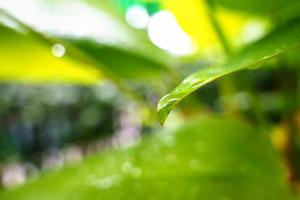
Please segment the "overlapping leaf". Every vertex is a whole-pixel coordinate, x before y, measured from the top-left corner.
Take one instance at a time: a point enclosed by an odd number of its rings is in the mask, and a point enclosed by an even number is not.
[[[297,0],[266,0],[262,1],[258,0],[208,0],[215,3],[231,9],[258,14],[269,15],[273,12],[275,14],[277,14],[299,3]]]
[[[101,63],[100,68],[106,67],[106,71],[107,70],[116,75],[121,79],[138,80],[140,81],[155,79],[159,78],[164,73],[168,72],[168,68],[166,67],[166,63],[161,62],[154,59],[148,58],[136,52],[112,46],[100,45],[92,41],[88,40],[71,40],[67,39],[66,41],[70,44],[78,49],[85,54],[86,54],[92,59]]]
[[[0,80],[6,82],[19,82],[42,83],[57,82],[83,84],[94,84],[99,82],[102,76],[100,72],[91,66],[86,64],[81,64],[70,59],[54,57],[51,52],[51,46],[49,47],[42,45],[33,38],[25,36],[0,24]]]
[[[191,122],[175,131],[160,133],[153,137],[147,138],[137,146],[126,150],[118,150],[98,155],[77,166],[69,167],[60,172],[45,176],[18,189],[0,193],[0,199],[19,200],[71,200],[75,199],[80,200],[92,199],[119,200],[123,199],[140,200],[180,200],[209,199],[258,200],[269,199],[276,200],[289,199],[289,193],[284,179],[285,175],[275,152],[265,135],[243,123],[218,117],[209,117]]]
[[[216,79],[239,70],[258,66],[263,63],[289,50],[300,45],[300,19],[297,18],[284,25],[277,28],[262,39],[254,43],[247,47],[242,51],[229,59],[226,63],[222,65],[218,65],[201,69],[197,72],[193,74],[188,77],[170,93],[161,99],[157,106],[158,114],[159,121],[163,124],[169,113],[174,107],[177,104],[184,98],[190,94],[204,85],[215,80]]]
[[[0,1],[0,9],[3,9],[17,20],[24,24],[20,26],[26,26],[25,29],[31,29],[41,36],[50,39],[48,45],[50,49],[53,42],[59,42],[66,45],[66,54],[80,61],[81,56],[69,54],[71,51],[69,47],[81,53],[85,58],[84,62],[95,66],[106,75],[108,73],[118,79],[123,80],[136,80],[141,81],[157,79],[163,73],[168,72],[168,55],[152,45],[145,35],[128,27],[121,17],[110,7],[103,2],[83,1],[72,1],[68,0],[58,1],[31,1],[27,2],[18,0]],[[22,51],[15,55],[21,55]],[[21,11],[17,10],[22,7]],[[17,50],[19,48],[13,47]]]

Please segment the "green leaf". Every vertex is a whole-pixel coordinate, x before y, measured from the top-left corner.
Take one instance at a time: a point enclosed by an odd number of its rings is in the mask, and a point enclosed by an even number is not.
[[[5,10],[18,21],[22,23],[15,22],[25,29],[29,29],[36,33],[30,35],[38,39],[45,38],[47,39],[46,45],[50,46],[57,42],[66,45],[66,52],[69,56],[81,61],[85,64],[90,64],[97,68],[109,78],[114,77],[114,79],[140,81],[159,80],[162,74],[171,72],[167,67],[171,61],[171,57],[168,54],[157,48],[152,44],[144,33],[130,28],[118,13],[105,2],[83,1],[78,1],[74,2],[69,0],[55,1],[42,0],[34,3],[28,3],[20,13],[15,5],[12,6],[8,3],[0,4],[0,9]],[[73,50],[78,53],[72,54]],[[81,56],[77,56],[79,51]],[[36,15],[40,16],[37,19]]]
[[[249,13],[252,13],[269,16],[272,13],[277,14],[283,12],[287,9],[298,4],[299,6],[299,1],[297,0],[263,0],[265,1],[257,0],[208,0],[223,6],[230,9],[241,11]],[[298,11],[299,13],[299,8]]]
[[[204,85],[217,79],[228,74],[241,70],[249,68],[253,68],[259,66],[263,63],[295,47],[299,46],[300,42],[300,19],[296,19],[284,25],[277,28],[262,39],[254,43],[247,47],[239,53],[231,57],[226,63],[222,65],[218,65],[210,67],[203,68],[188,77],[170,93],[162,98],[158,104],[157,108],[159,121],[163,124],[167,117],[169,113],[174,107],[177,104],[184,98],[190,94]]]
[[[166,131],[144,139],[139,145],[126,150],[116,150],[95,156],[76,166],[70,166],[59,172],[46,175],[38,180],[33,181],[22,187],[12,190],[0,193],[0,199],[19,200],[70,200],[74,199],[81,200],[92,199],[119,200],[127,199],[136,200],[182,200],[207,199],[258,200],[269,199],[276,200],[289,199],[289,194],[287,186],[284,180],[285,174],[277,156],[268,139],[265,135],[245,124],[238,121],[215,117],[209,117],[193,121],[174,131]]]
[[[14,82],[47,83],[65,83],[88,84],[93,84],[98,83],[102,78],[101,72],[90,65],[78,63],[71,59],[65,57],[61,58],[55,57],[51,52],[51,46],[43,45],[34,38],[25,35],[8,28],[0,24],[0,82]]]
[[[107,46],[98,44],[90,40],[69,40],[65,40],[74,47],[90,57],[91,58],[101,63],[100,69],[106,66],[106,70],[108,70],[115,75],[122,79],[129,80],[135,80],[142,81],[161,78],[163,77],[161,75],[168,73],[169,69],[167,68],[165,63],[147,57],[137,52],[111,46]]]

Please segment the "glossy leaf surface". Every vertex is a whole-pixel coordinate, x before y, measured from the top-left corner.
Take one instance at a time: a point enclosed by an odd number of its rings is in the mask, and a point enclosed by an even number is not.
[[[163,124],[167,117],[169,113],[174,107],[177,104],[184,98],[190,94],[204,85],[217,79],[223,76],[234,72],[240,70],[257,67],[261,65],[265,62],[285,52],[290,49],[297,47],[300,43],[300,19],[298,18],[278,28],[270,33],[262,39],[250,45],[243,50],[239,53],[231,57],[225,64],[221,65],[217,65],[209,67],[203,68],[188,77],[170,93],[162,98],[158,104],[157,108],[159,121]]]

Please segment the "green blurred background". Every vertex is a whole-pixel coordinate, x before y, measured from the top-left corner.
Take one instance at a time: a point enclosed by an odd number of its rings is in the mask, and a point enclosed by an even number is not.
[[[163,128],[157,123],[155,107],[160,98],[171,90],[186,76],[200,69],[222,63],[248,45],[262,38],[272,30],[300,16],[300,3],[296,0],[184,0],[0,0],[0,170],[1,184],[0,199],[184,199],[290,199],[292,193],[298,194],[300,177],[300,112],[299,108],[300,96],[299,47],[261,65],[265,69],[241,71],[205,86],[188,97],[173,111]]]

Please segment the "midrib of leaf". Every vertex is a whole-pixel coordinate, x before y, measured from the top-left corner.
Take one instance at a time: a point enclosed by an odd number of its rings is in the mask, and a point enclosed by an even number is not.
[[[265,62],[283,53],[300,45],[300,19],[297,18],[282,26],[278,27],[273,31],[260,40],[250,45],[243,50],[239,53],[231,57],[226,63],[222,65],[218,65],[210,67],[203,68],[193,74],[189,76],[170,93],[163,97],[158,104],[157,109],[158,115],[158,119],[162,125],[164,123],[170,111],[184,98],[193,92],[206,84],[226,75],[240,70],[259,66],[260,64]]]

